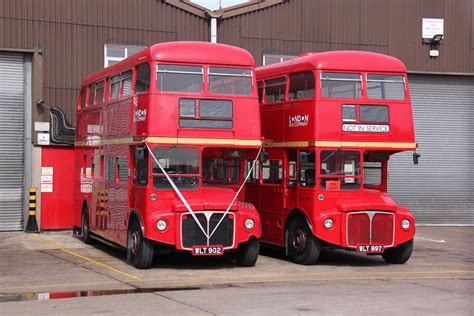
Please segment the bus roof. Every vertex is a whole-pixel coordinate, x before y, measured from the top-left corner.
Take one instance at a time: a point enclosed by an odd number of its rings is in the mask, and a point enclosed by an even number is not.
[[[168,42],[155,44],[120,62],[111,66],[98,71],[84,78],[82,85],[86,85],[96,82],[109,76],[115,74],[125,71],[135,65],[145,61],[155,61],[175,63],[184,63],[207,64],[226,65],[248,67],[255,67],[254,57],[246,50],[236,47],[228,45],[215,43],[192,41],[181,41],[179,42]]]
[[[301,55],[297,58],[286,61],[257,68],[257,78],[286,74],[287,73],[308,70],[313,70],[354,71],[393,72],[402,73],[406,72],[406,67],[400,60],[394,57],[376,53],[361,51],[331,51],[319,53],[309,53]]]

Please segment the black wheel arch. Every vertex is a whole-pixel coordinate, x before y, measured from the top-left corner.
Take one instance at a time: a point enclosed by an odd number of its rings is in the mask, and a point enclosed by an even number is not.
[[[295,219],[299,217],[304,219],[309,228],[313,235],[315,235],[314,231],[313,226],[306,213],[302,210],[298,208],[296,208],[291,210],[286,220],[285,225],[285,252],[287,256],[288,254],[288,227],[290,222]]]
[[[137,221],[138,223],[143,236],[145,237],[145,230],[143,222],[139,213],[136,209],[133,209],[131,213],[130,214],[127,226],[127,230],[129,229],[131,224],[133,221]]]

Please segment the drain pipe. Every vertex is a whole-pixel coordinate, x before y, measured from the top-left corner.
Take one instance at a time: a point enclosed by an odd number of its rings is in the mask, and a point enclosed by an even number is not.
[[[213,43],[217,43],[217,20],[221,17],[223,12],[221,10],[218,10],[214,11],[206,11],[206,15],[209,19],[210,23],[210,42]]]

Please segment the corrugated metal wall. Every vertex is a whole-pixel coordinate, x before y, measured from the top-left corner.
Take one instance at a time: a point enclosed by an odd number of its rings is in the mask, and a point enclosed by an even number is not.
[[[22,222],[24,182],[24,125],[25,103],[25,71],[24,58],[23,54],[5,53],[0,53],[0,231],[22,230]]]
[[[388,54],[400,58],[410,71],[435,72],[453,72],[474,73],[474,6],[472,0],[393,0],[389,1],[371,0],[291,0],[282,4],[220,21],[218,39],[221,42],[245,48],[253,54],[258,64],[262,65],[262,54],[298,55],[303,52],[337,50],[364,50]],[[435,59],[429,59],[429,45],[422,44],[422,18],[444,18],[445,38],[439,48],[441,57]]]
[[[418,151],[421,155],[420,162],[418,166],[413,166],[411,153],[399,153],[391,158],[389,170],[389,192],[397,202],[402,203],[413,211],[419,223],[442,224],[465,224],[474,225],[474,167],[472,159],[474,155],[474,77],[411,75],[409,77],[416,135],[416,139],[420,146]]]
[[[23,49],[38,49],[42,51],[44,75],[43,96],[47,104],[62,106],[70,122],[75,122],[75,105],[82,78],[89,74],[102,68],[104,63],[104,44],[116,44],[146,46],[159,42],[181,40],[208,40],[208,23],[205,19],[156,0],[74,0],[63,1],[49,0],[0,0],[0,48]],[[46,114],[42,119],[47,119]]]

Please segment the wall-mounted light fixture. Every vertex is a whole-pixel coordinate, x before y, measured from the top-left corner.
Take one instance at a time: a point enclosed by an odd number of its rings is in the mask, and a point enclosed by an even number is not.
[[[436,58],[439,56],[439,52],[438,47],[443,39],[445,37],[441,34],[437,34],[433,36],[429,43],[430,44],[430,48],[429,55],[431,58]]]

